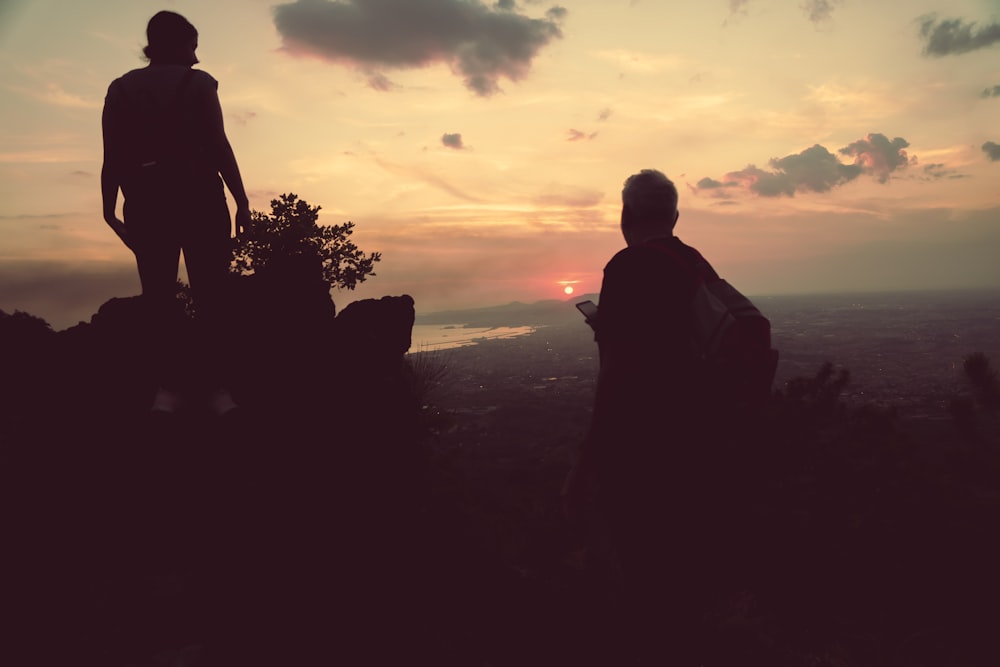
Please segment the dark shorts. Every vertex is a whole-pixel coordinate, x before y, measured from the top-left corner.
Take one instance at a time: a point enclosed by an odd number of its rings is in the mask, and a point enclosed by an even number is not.
[[[217,283],[227,275],[231,257],[231,220],[220,178],[216,176],[213,182],[204,183],[197,187],[173,192],[154,192],[132,189],[126,191],[124,210],[126,230],[134,246],[144,295],[155,296],[173,295],[177,278],[179,256],[182,251],[193,292],[213,291]]]

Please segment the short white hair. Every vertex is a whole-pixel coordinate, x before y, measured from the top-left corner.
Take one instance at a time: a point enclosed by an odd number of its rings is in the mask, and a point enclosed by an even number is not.
[[[642,224],[666,224],[672,226],[676,217],[678,194],[675,184],[661,172],[654,169],[645,169],[626,178],[622,192],[622,202],[624,207],[628,208],[635,223]]]

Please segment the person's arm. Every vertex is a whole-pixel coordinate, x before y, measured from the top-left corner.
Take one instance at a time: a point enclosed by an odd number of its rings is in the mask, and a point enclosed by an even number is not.
[[[223,115],[217,92],[213,89],[209,103],[209,121],[214,150],[218,163],[219,172],[232,195],[236,203],[235,230],[238,237],[248,228],[250,221],[250,212],[249,203],[238,164],[232,147],[225,133]]]
[[[562,509],[570,523],[579,525],[588,511],[590,500],[598,478],[596,461],[600,459],[598,449],[607,444],[609,434],[613,431],[616,417],[621,415],[620,401],[624,395],[630,367],[635,361],[628,355],[635,347],[629,344],[621,345],[621,330],[629,325],[622,318],[628,311],[622,302],[633,296],[630,276],[615,268],[619,263],[612,261],[606,269],[602,286],[597,321],[586,320],[595,332],[600,351],[600,363],[590,424],[578,448],[575,461],[561,488]]]
[[[104,152],[101,174],[101,184],[103,215],[104,220],[125,245],[134,252],[134,248],[128,236],[124,222],[116,216],[118,193],[122,181],[121,172],[120,140],[117,135],[118,130],[113,120],[113,114],[109,108],[108,102],[113,94],[110,90],[102,114],[102,128]]]

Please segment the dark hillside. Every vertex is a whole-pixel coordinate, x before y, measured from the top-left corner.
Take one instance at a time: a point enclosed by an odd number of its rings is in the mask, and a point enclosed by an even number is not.
[[[987,630],[998,618],[989,601],[1000,592],[1000,580],[992,563],[1000,554],[991,526],[1000,518],[1000,423],[996,411],[970,397],[975,393],[961,369],[968,345],[987,350],[998,343],[995,313],[956,307],[939,326],[922,315],[894,314],[889,326],[848,312],[843,325],[828,316],[832,304],[789,301],[770,309],[783,362],[767,422],[720,466],[720,477],[737,475],[733,487],[720,489],[720,503],[731,505],[740,540],[730,545],[732,560],[744,574],[743,585],[719,602],[718,645],[759,657],[764,663],[719,654],[705,664],[911,665],[960,663],[989,664],[998,657]],[[542,327],[528,336],[425,354],[449,370],[432,403],[442,412],[440,433],[433,447],[438,489],[449,489],[476,536],[516,569],[560,622],[547,625],[555,640],[594,656],[601,644],[580,646],[580,629],[601,616],[600,596],[586,590],[594,574],[595,546],[585,547],[560,518],[557,491],[587,425],[597,369],[596,346],[582,321],[570,325]],[[973,412],[975,428],[964,432],[953,418],[955,400]],[[885,340],[900,341],[898,359]],[[582,635],[602,637],[600,624]],[[830,359],[844,366],[823,366]]]
[[[530,335],[452,350],[404,355],[413,310],[402,297],[352,306],[337,315],[318,300],[310,316],[278,298],[270,304],[292,310],[279,320],[262,311],[243,311],[252,332],[233,349],[242,371],[233,389],[243,408],[221,420],[196,407],[169,418],[152,418],[147,411],[155,385],[144,369],[148,353],[135,345],[135,302],[114,299],[87,325],[58,333],[26,314],[0,315],[4,373],[0,428],[8,560],[5,602],[18,620],[5,664],[199,665],[320,664],[558,665],[615,664],[616,638],[609,630],[614,588],[599,525],[586,536],[570,528],[560,515],[558,491],[589,421],[597,367],[596,347],[581,317],[570,309],[568,324],[542,326]],[[725,523],[720,583],[706,627],[705,665],[928,665],[1000,663],[996,645],[1000,508],[1000,422],[989,390],[996,320],[982,309],[954,311],[938,326],[896,313],[892,329],[846,311],[829,319],[830,304],[772,303],[770,308],[783,358],[777,390],[762,422],[718,459],[718,474],[705,483]],[[886,340],[894,337],[909,359],[895,359]],[[977,348],[985,361],[963,362]]]

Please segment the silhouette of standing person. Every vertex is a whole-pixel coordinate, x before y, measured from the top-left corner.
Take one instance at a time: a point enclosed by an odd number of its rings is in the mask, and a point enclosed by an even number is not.
[[[146,67],[129,71],[109,85],[103,112],[104,159],[101,177],[104,220],[135,254],[147,316],[149,353],[160,385],[153,403],[153,411],[174,412],[180,399],[180,392],[196,388],[205,392],[216,414],[224,414],[236,406],[223,382],[221,362],[224,296],[231,256],[231,221],[222,182],[228,187],[236,203],[236,235],[240,234],[250,221],[249,204],[235,156],[225,132],[216,80],[206,72],[194,69],[199,33],[187,19],[172,11],[159,11],[147,25]],[[193,340],[188,346],[178,313],[177,284],[179,255],[183,251],[196,312]],[[124,195],[123,222],[116,213],[119,188]]]
[[[646,169],[627,178],[622,191],[621,229],[626,245],[605,266],[596,320],[589,320],[599,346],[600,368],[590,429],[563,489],[565,510],[572,517],[589,508],[601,512],[612,550],[618,585],[613,620],[618,663],[632,665],[698,665],[704,648],[701,622],[711,587],[723,575],[716,544],[725,530],[718,520],[716,484],[723,468],[713,422],[726,419],[719,388],[711,385],[694,339],[695,321],[694,295],[699,277],[691,267],[704,263],[705,270],[715,273],[697,250],[683,243],[674,233],[679,216],[677,186],[660,171]]]

